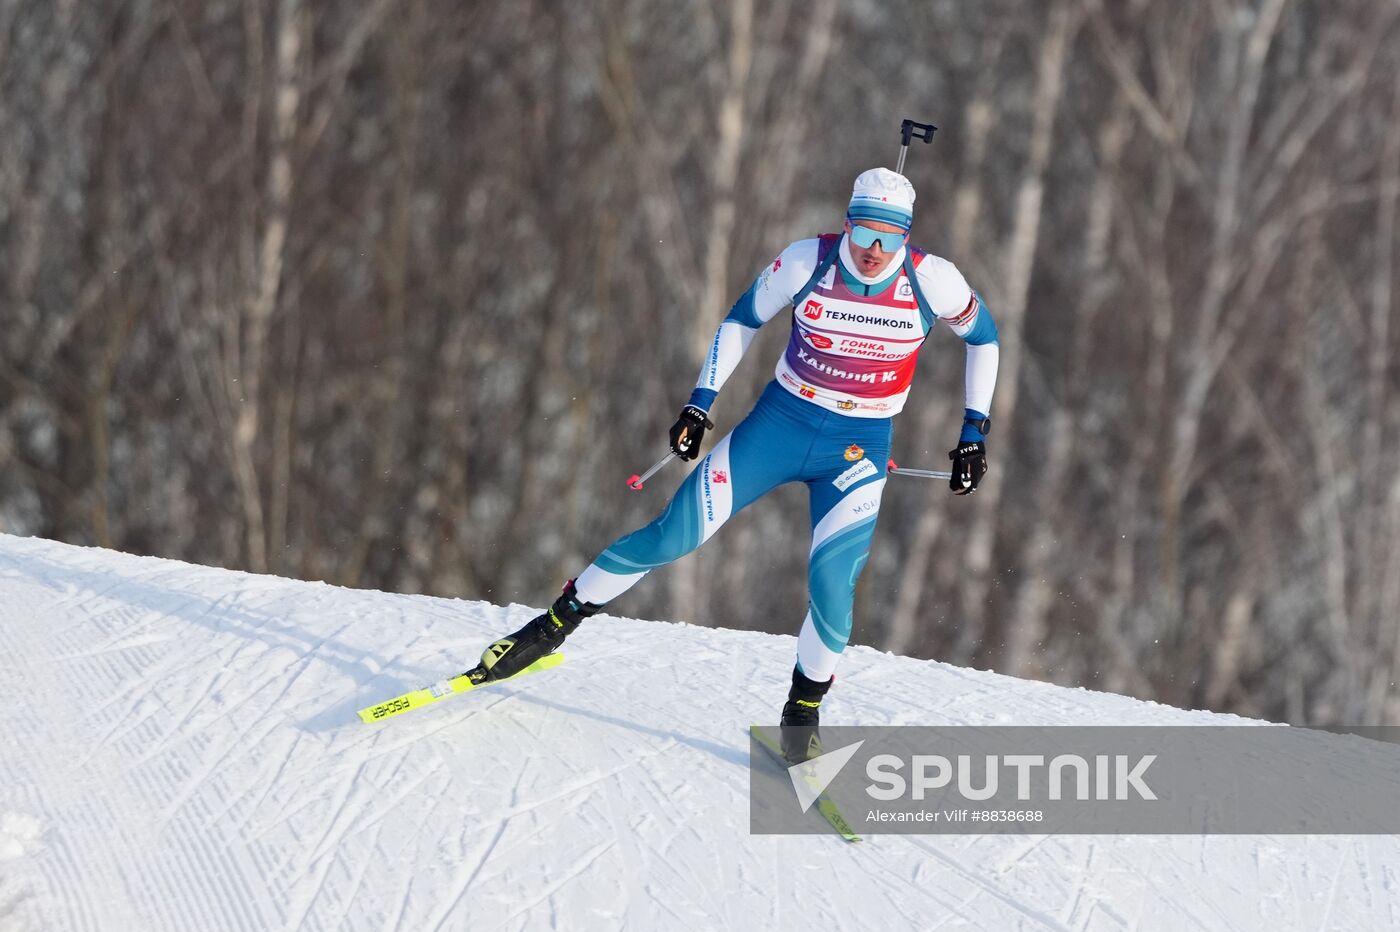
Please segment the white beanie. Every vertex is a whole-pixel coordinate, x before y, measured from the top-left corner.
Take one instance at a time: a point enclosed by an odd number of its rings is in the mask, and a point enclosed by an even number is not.
[[[913,186],[904,176],[882,167],[866,170],[856,178],[847,214],[849,220],[873,220],[893,224],[908,230],[912,225],[915,192]]]

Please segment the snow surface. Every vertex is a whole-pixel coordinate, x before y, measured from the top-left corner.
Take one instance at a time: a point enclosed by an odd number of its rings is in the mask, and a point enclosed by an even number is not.
[[[354,710],[465,668],[488,640],[525,622],[531,608],[343,589],[0,535],[0,931],[71,930],[698,929],[1400,929],[1400,841],[1392,836],[871,836],[855,847],[833,836],[750,836],[748,828],[748,724],[772,720],[785,695],[794,638],[598,616],[572,636],[563,667],[372,725],[359,723]],[[851,648],[824,711],[829,722],[871,724],[1220,723],[1228,718]]]

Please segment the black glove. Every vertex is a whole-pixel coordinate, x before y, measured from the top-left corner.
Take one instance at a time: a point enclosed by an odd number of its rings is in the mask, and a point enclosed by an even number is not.
[[[695,460],[699,455],[699,450],[705,431],[714,427],[704,411],[692,405],[686,405],[682,410],[676,422],[670,430],[669,434],[671,450],[684,461]]]
[[[987,464],[985,443],[981,441],[960,442],[954,450],[950,451],[949,456],[953,463],[951,473],[950,488],[955,494],[966,495],[974,491],[987,471]]]

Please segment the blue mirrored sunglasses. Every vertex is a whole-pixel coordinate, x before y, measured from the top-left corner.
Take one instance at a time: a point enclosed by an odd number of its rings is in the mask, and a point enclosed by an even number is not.
[[[897,251],[903,244],[908,234],[903,232],[880,232],[865,226],[853,222],[850,236],[853,242],[861,248],[869,248],[878,241],[883,251],[889,253]]]

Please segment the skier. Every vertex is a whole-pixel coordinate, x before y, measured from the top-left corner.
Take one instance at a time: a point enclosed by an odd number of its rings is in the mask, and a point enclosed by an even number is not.
[[[952,263],[908,245],[916,192],[905,176],[877,167],[857,176],[842,232],[799,241],[788,246],[737,301],[719,327],[693,393],[669,433],[671,450],[685,461],[697,459],[715,399],[760,327],[790,305],[794,310],[790,340],[771,380],[748,415],[689,474],[663,512],[650,524],[612,543],[565,589],[547,612],[486,648],[477,672],[492,680],[508,678],[558,648],[579,623],[631,588],[652,569],[671,563],[706,542],[730,517],[783,482],[800,481],[808,485],[813,531],[809,561],[809,600],[782,722],[782,733],[784,755],[795,762],[820,754],[819,709],[852,630],[855,582],[868,556],[891,449],[891,421],[906,402],[920,346],[938,318],[966,343],[965,416],[952,459],[951,491],[964,496],[974,491],[987,470],[985,439],[999,359],[996,327],[984,304]]]

